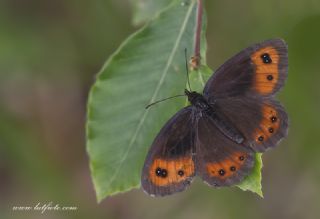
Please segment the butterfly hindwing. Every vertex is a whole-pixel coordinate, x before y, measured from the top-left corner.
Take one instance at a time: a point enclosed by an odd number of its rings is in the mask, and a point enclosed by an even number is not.
[[[213,186],[230,186],[239,183],[245,176],[249,175],[254,165],[254,151],[248,146],[236,143],[228,138],[219,131],[209,116],[204,114],[198,118],[196,128],[196,137],[195,141],[196,147],[196,165],[197,173],[204,181]]]
[[[192,111],[192,107],[186,107],[173,116],[160,131],[157,137],[156,137],[146,158],[142,173],[142,178],[141,180],[143,189],[150,195],[159,196],[167,195],[184,190],[190,183],[195,173],[194,156],[193,158],[194,150],[194,133]]]
[[[229,97],[249,95],[249,96],[256,95],[264,97],[275,94],[284,84],[287,77],[288,62],[287,51],[287,45],[282,39],[273,39],[260,43],[256,44],[243,50],[231,58],[218,69],[208,81],[204,89],[204,95],[208,97],[220,98]]]
[[[287,136],[288,130],[288,118],[287,114],[284,109],[278,101],[272,100],[266,100],[261,103],[260,114],[261,112],[261,118],[258,124],[250,137],[247,138],[250,142],[251,147],[258,152],[263,152],[268,149],[274,147],[278,144],[280,140]]]
[[[224,114],[233,125],[243,136],[245,140],[244,143],[250,146],[255,152],[263,152],[268,149],[276,146],[282,138],[286,137],[288,129],[288,117],[284,109],[278,101],[268,98],[261,99],[263,98],[245,97],[247,98],[239,97],[235,97],[231,98],[219,99],[215,102],[215,107],[217,111]]]

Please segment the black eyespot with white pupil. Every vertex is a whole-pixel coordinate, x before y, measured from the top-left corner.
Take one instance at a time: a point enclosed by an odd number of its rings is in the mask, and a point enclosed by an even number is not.
[[[162,169],[161,168],[157,168],[155,172],[157,176],[160,176],[162,172]]]
[[[265,53],[261,55],[261,57],[262,61],[266,64],[268,64],[272,63],[272,60],[269,54],[267,53]]]
[[[273,76],[272,75],[268,75],[267,78],[267,80],[272,81],[273,80]]]
[[[264,137],[263,136],[259,136],[258,139],[258,141],[263,141],[264,139]]]
[[[179,170],[178,173],[179,176],[183,176],[184,175],[184,171],[183,170]]]
[[[274,131],[275,130],[271,127],[268,129],[269,133],[273,133]]]
[[[219,173],[221,176],[225,175],[225,170],[221,169],[220,168]]]
[[[166,169],[162,169],[158,167],[155,171],[155,172],[158,177],[162,177],[163,178],[167,177],[167,170]]]

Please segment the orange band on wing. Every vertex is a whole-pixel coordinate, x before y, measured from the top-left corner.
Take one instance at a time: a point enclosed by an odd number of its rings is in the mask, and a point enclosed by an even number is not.
[[[259,127],[254,133],[254,137],[256,142],[258,143],[262,143],[265,141],[278,131],[280,124],[280,119],[279,119],[277,111],[273,108],[269,106],[265,105],[264,107],[263,105],[262,112],[263,118],[260,123],[259,126]]]
[[[271,47],[266,47],[261,49],[257,51],[251,55],[251,59],[255,66],[255,70],[254,89],[258,92],[264,95],[271,93],[274,89],[278,81],[279,77],[279,55],[276,49],[275,48],[270,46]]]
[[[236,152],[229,157],[221,161],[217,162],[212,162],[207,164],[207,171],[210,177],[217,177],[223,179],[230,177],[238,171],[244,163],[244,162],[247,157],[245,153],[237,152]]]
[[[153,162],[149,171],[149,178],[152,183],[158,186],[165,186],[180,182],[185,180],[189,177],[194,175],[194,163],[191,157],[187,157],[183,158],[180,158],[175,160],[155,159]]]

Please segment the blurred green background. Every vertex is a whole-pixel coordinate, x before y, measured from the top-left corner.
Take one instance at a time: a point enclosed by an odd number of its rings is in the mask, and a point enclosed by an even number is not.
[[[290,119],[289,137],[281,142],[280,146],[264,155],[263,182],[264,200],[249,192],[244,192],[236,188],[212,189],[197,179],[188,190],[178,195],[158,199],[147,196],[140,189],[108,198],[98,205],[96,201],[93,186],[91,182],[85,145],[85,110],[88,91],[94,80],[95,76],[107,58],[119,45],[128,36],[138,28],[132,25],[133,8],[130,0],[93,0],[89,1],[63,0],[48,1],[40,0],[0,0],[0,218],[169,218],[295,218],[320,218],[320,142],[318,138],[320,130],[320,0],[218,1],[206,1],[206,9],[208,17],[208,65],[215,69],[233,54],[255,42],[275,37],[283,37],[289,44],[289,76],[285,88],[278,96],[287,109]],[[56,212],[12,212],[12,206],[33,206],[40,202],[44,204],[51,201],[62,206],[78,206],[78,211]]]

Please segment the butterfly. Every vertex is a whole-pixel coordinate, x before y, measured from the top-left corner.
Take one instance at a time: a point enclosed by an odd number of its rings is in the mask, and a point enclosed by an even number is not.
[[[275,95],[284,84],[287,77],[288,64],[287,45],[282,39],[272,39],[251,46],[243,50],[228,60],[210,77],[205,86],[202,94],[192,91],[185,90],[185,94],[191,104],[177,112],[162,128],[154,140],[145,160],[142,171],[141,184],[144,191],[153,196],[164,196],[185,190],[190,184],[194,176],[199,176],[208,184],[215,187],[231,186],[237,184],[250,174],[255,164],[255,152],[261,153],[276,146],[282,138],[287,137],[288,127],[288,117],[282,105],[275,99]]]

